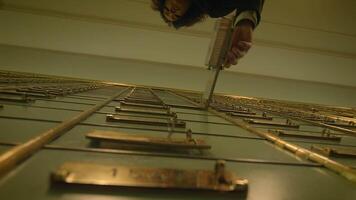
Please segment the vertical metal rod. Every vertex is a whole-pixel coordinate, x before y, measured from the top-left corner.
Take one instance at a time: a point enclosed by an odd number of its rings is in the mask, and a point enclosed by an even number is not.
[[[90,116],[95,112],[100,109],[125,92],[130,88],[126,88],[126,89],[103,101],[97,104],[90,109],[85,111],[74,117],[61,123],[54,127],[25,142],[25,143],[18,145],[11,149],[0,155],[0,177],[4,176],[8,172],[13,169],[16,165],[23,161],[43,147],[45,145],[57,138],[69,130],[76,126],[76,125]]]
[[[278,137],[272,134],[260,131],[254,128],[243,122],[240,122],[230,117],[223,113],[221,113],[209,107],[208,111],[232,123],[237,126],[266,139],[270,142],[279,147],[290,152],[303,159],[311,160],[312,161],[318,163],[322,165],[328,169],[337,173],[351,181],[356,183],[356,171],[350,167],[330,159],[326,157],[299,146],[285,141]],[[191,100],[183,95],[178,94],[174,92],[170,91],[171,93],[181,97],[189,101],[195,105],[199,105],[199,104]]]

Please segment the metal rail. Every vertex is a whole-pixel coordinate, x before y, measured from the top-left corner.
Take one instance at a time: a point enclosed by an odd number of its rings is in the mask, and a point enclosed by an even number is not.
[[[149,152],[138,151],[126,150],[112,149],[98,148],[76,147],[69,147],[54,145],[46,145],[42,148],[52,150],[60,150],[80,152],[104,153],[124,155],[143,156],[152,156],[156,157],[175,158],[187,159],[200,160],[208,160],[212,161],[221,160],[238,163],[250,163],[259,164],[280,165],[284,165],[300,167],[315,167],[319,168],[324,166],[319,164],[303,162],[297,163],[278,161],[259,159],[254,159],[223,157],[218,157],[199,155],[195,155],[175,154],[171,153]],[[13,146],[19,144],[12,142],[4,142],[0,141],[0,145],[7,146]]]
[[[53,128],[50,129],[33,138],[22,144],[18,145],[11,149],[0,155],[0,177],[4,175],[11,170],[18,164],[33,154],[40,149],[45,145],[57,138],[91,115],[96,111],[100,109],[125,92],[128,88],[127,88],[122,91],[96,105],[90,109],[85,111],[70,119],[59,124]]]
[[[356,170],[351,167],[345,165],[330,159],[326,157],[299,146],[288,142],[274,135],[269,133],[263,132],[254,128],[243,122],[240,122],[223,113],[221,113],[211,108],[208,108],[208,111],[236,125],[237,126],[257,135],[263,138],[277,146],[292,153],[301,158],[313,161],[322,165],[328,169],[337,173],[351,181],[356,183]],[[189,101],[195,105],[199,105],[199,104],[182,95],[178,94],[174,92],[169,91],[179,97],[183,98]]]

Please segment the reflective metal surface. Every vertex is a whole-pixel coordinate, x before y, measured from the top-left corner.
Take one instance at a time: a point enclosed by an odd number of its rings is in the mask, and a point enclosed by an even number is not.
[[[86,163],[65,163],[59,167],[56,171],[52,173],[52,180],[56,182],[62,182],[70,184],[85,184],[103,186],[121,186],[134,187],[155,188],[178,189],[209,190],[223,192],[246,192],[248,187],[248,181],[245,179],[240,179],[236,177],[236,175],[226,170],[225,162],[218,160],[213,170],[186,170],[162,168],[152,168],[117,166]]]

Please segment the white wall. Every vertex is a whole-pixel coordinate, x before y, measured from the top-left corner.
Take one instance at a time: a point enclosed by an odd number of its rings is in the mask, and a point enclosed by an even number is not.
[[[0,45],[0,69],[56,75],[118,82],[121,83],[138,84],[154,86],[187,89],[202,91],[208,78],[208,71],[204,69],[158,63],[138,61],[114,58],[76,54],[12,46],[4,45]],[[351,106],[356,107],[356,87],[346,87],[302,81],[275,78],[230,72],[224,72],[220,75],[216,90],[215,91],[230,94],[250,96],[306,102],[328,104],[328,105]]]

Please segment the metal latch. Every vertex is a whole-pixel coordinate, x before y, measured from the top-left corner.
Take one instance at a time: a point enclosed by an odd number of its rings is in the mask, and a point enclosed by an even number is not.
[[[288,133],[284,131],[280,130],[273,130],[269,129],[268,131],[278,136],[285,137],[303,138],[308,139],[322,140],[339,141],[341,140],[341,137],[336,136],[325,133],[323,132],[319,134],[321,135],[309,134],[300,134]]]
[[[63,182],[69,184],[95,185],[104,187],[105,186],[132,187],[149,188],[172,189],[208,190],[222,192],[247,192],[248,188],[248,180],[244,179],[239,179],[234,173],[227,171],[225,161],[217,161],[213,170],[188,170],[182,169],[160,168],[131,167],[118,165],[106,165],[90,163],[74,162],[63,163],[56,171],[51,174],[52,181],[57,182]]]
[[[295,124],[288,119],[287,119],[285,123],[274,122],[268,121],[264,121],[249,119],[244,119],[245,122],[252,124],[261,125],[272,126],[276,126],[292,128],[299,128],[299,125],[297,124]]]
[[[139,117],[129,116],[131,117],[126,116],[112,115],[111,114],[106,116],[106,121],[113,122],[118,122],[134,124],[138,124],[156,126],[166,126],[171,127],[184,128],[186,127],[186,123],[185,122],[173,117],[169,117],[166,119],[150,119]]]
[[[186,139],[178,139],[157,137],[143,136],[136,136],[118,132],[108,131],[102,131],[96,130],[86,134],[86,137],[96,142],[100,142],[100,147],[105,147],[107,146],[115,148],[127,145],[134,147],[152,149],[171,149],[175,150],[180,149],[209,149],[212,147],[206,144],[204,140],[198,139],[193,139],[192,132],[189,128],[186,133]]]
[[[164,110],[148,110],[138,109],[122,108],[118,106],[119,107],[115,107],[115,111],[118,112],[123,112],[139,114],[157,115],[168,116],[175,116],[176,114],[174,112],[170,112],[170,109]]]
[[[166,110],[170,108],[169,107],[164,105],[153,105],[147,104],[137,103],[133,103],[121,101],[120,104],[120,105],[124,107],[127,106],[136,107],[151,108],[158,109],[162,109]]]
[[[339,157],[352,158],[356,158],[356,150],[354,147],[353,149],[344,147],[329,147],[313,145],[311,148],[314,151],[323,155],[333,157]]]

